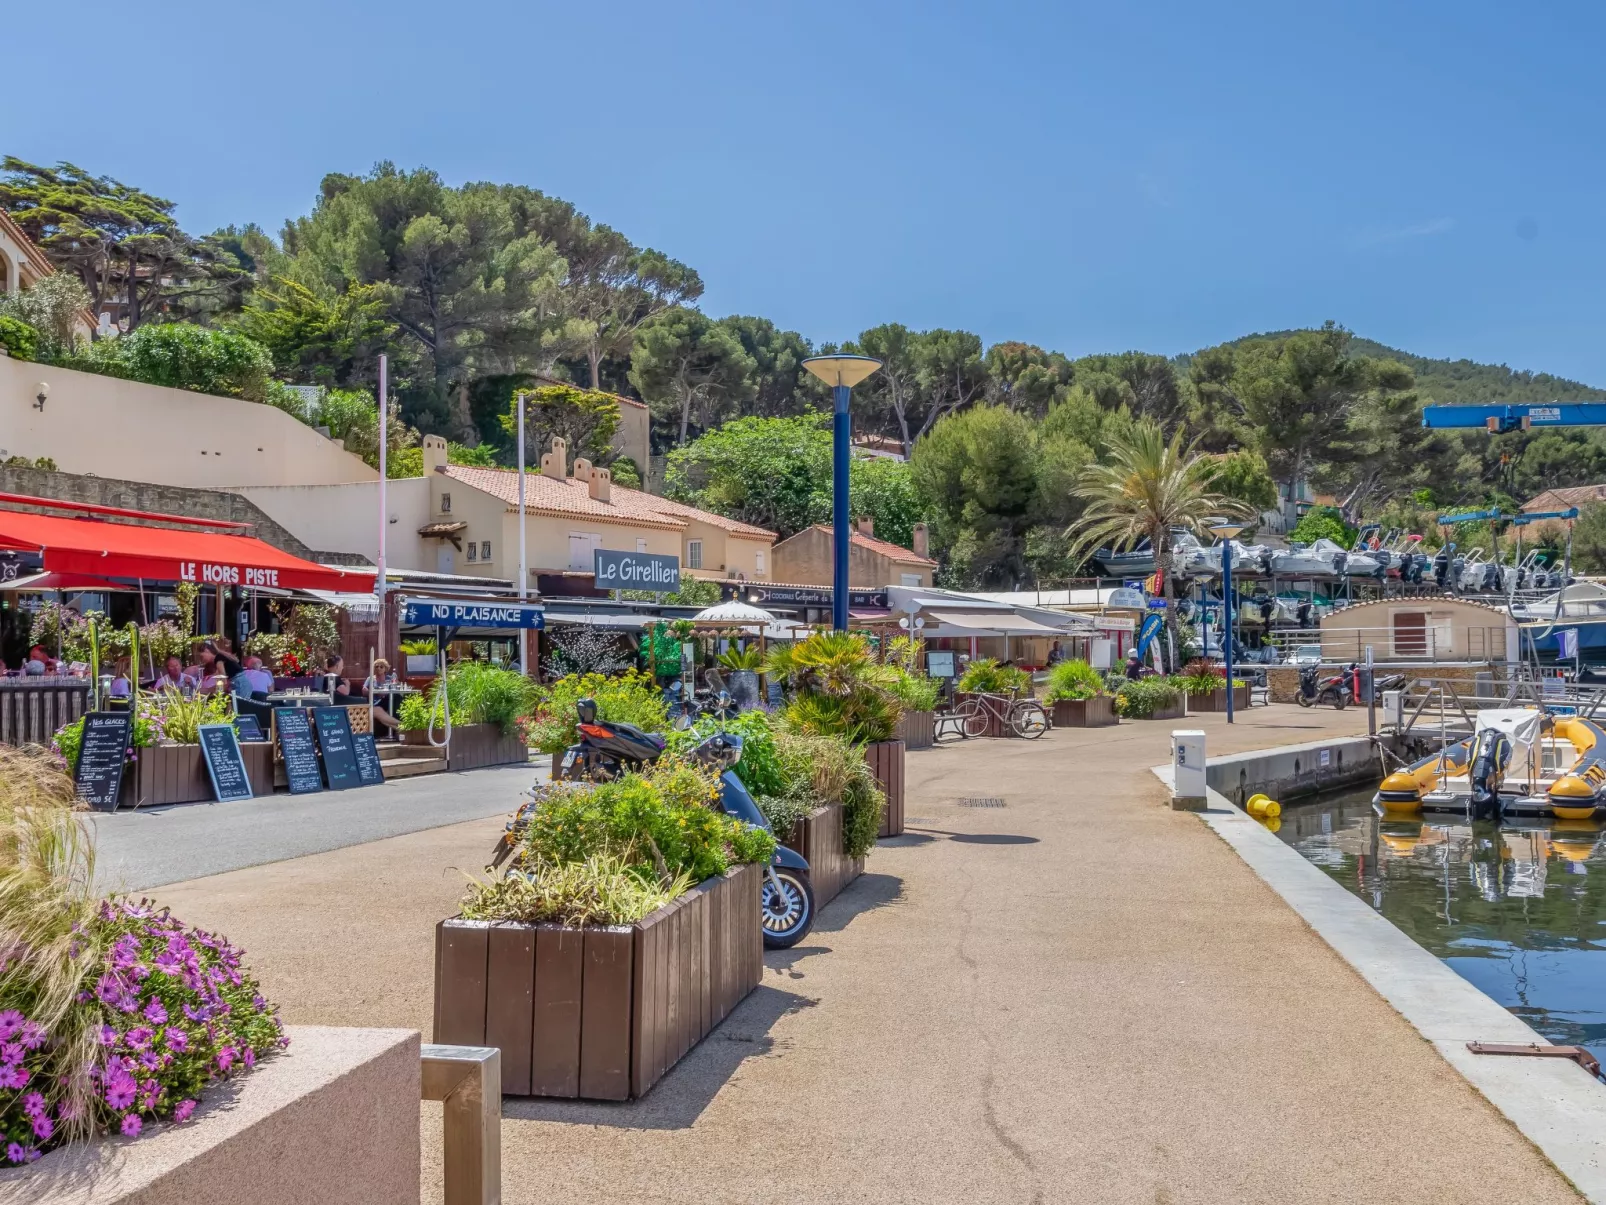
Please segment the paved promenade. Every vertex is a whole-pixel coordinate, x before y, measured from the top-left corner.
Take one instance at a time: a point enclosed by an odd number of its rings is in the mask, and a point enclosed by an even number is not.
[[[908,835],[880,846],[862,879],[830,905],[802,947],[769,958],[764,984],[643,1101],[618,1107],[507,1100],[503,1116],[504,1201],[523,1203],[902,1202],[1068,1202],[1131,1203],[1577,1201],[1564,1180],[1194,816],[1168,811],[1149,767],[1168,759],[1169,723],[1135,723],[1105,730],[1053,732],[1038,742],[974,741],[909,757]],[[290,1022],[430,1026],[433,923],[453,910],[464,872],[481,866],[501,820],[484,818],[166,886],[154,893],[187,920],[219,928],[241,943]],[[1364,731],[1365,714],[1277,707],[1248,712],[1229,733],[1221,717],[1193,718],[1216,754]],[[437,1111],[425,1117],[426,1163],[440,1152]],[[484,781],[512,805],[516,783],[500,774]],[[425,1201],[439,1200],[438,1167],[426,1167]],[[1002,798],[1003,808],[959,807],[970,796]]]

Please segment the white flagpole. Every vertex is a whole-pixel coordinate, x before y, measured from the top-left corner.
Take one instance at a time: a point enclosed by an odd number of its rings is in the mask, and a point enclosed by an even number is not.
[[[517,396],[517,444],[518,535],[519,541],[518,594],[521,604],[528,598],[528,577],[526,531],[525,432],[526,401],[524,392],[520,391]],[[520,627],[520,670],[528,676],[531,670],[528,654],[528,630]]]
[[[385,640],[386,561],[388,528],[387,466],[388,424],[388,356],[382,353],[379,357],[378,378],[378,468],[379,529],[375,589],[379,609],[378,644],[379,656],[388,657],[388,650]]]

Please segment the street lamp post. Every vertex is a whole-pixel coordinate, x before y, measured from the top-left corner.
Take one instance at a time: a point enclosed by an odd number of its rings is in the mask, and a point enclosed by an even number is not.
[[[867,356],[834,354],[805,359],[802,365],[833,389],[834,407],[833,426],[833,627],[839,631],[847,630],[849,614],[849,492],[850,426],[849,404],[851,388],[881,368],[881,362]]]
[[[1244,525],[1224,518],[1212,523],[1209,530],[1220,537],[1222,542],[1223,600],[1223,642],[1226,691],[1227,723],[1232,724],[1234,720],[1233,661],[1233,632],[1232,628],[1233,594],[1231,574],[1232,552],[1232,541],[1242,532]]]

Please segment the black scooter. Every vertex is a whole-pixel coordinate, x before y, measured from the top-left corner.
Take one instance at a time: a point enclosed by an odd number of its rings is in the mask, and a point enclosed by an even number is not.
[[[557,777],[574,780],[607,781],[659,759],[665,747],[664,738],[629,724],[598,719],[596,701],[582,698],[577,704],[579,742],[569,747],[562,756]]]
[[[1329,703],[1342,711],[1352,700],[1352,675],[1350,671],[1318,681],[1320,667],[1312,665],[1300,669],[1297,702],[1306,708]]]

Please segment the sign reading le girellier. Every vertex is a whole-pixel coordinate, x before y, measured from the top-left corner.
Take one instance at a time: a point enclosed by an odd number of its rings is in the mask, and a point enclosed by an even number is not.
[[[658,592],[674,592],[680,589],[680,562],[677,556],[594,549],[594,574],[596,587],[604,589],[628,589]]]

